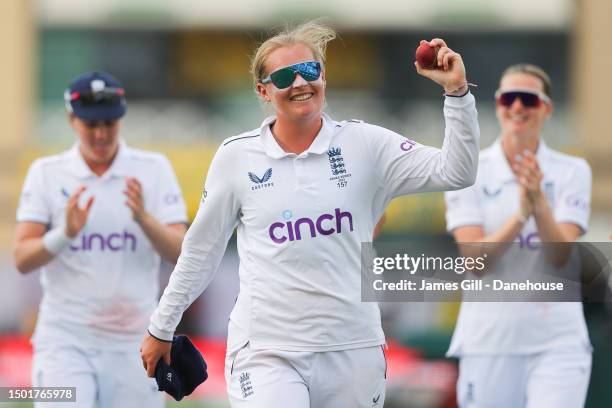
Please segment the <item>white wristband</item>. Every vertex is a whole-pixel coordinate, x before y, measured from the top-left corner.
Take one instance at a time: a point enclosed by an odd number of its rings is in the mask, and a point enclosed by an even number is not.
[[[62,225],[51,230],[46,233],[43,238],[43,245],[48,252],[54,255],[57,255],[72,243],[73,239],[69,237],[65,234],[65,227]]]

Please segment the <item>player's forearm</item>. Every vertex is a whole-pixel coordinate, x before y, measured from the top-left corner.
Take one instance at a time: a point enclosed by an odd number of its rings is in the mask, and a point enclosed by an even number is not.
[[[474,98],[471,94],[459,98],[447,97],[445,102],[444,111],[446,125],[445,132],[445,137],[440,157],[440,175],[446,183],[448,188],[459,189],[467,187],[474,183],[477,172],[479,149],[480,132]]]
[[[33,271],[51,261],[54,257],[44,246],[42,236],[21,241],[16,244],[13,253],[14,261],[19,272],[26,273]]]
[[[395,195],[424,192],[457,190],[471,186],[474,182],[477,174],[479,143],[480,133],[478,124],[474,98],[470,93],[460,98],[447,97],[444,108],[444,115],[446,123],[444,142],[441,149],[427,146],[406,147],[406,142],[400,145],[400,149],[410,154],[392,158],[397,162],[387,163],[387,170],[393,177],[383,176],[385,180],[392,180],[391,188]],[[403,156],[410,159],[403,160]]]
[[[162,224],[149,214],[146,214],[140,219],[139,224],[143,231],[146,235],[155,249],[163,259],[171,263],[176,263],[181,252],[181,246],[185,234],[185,230],[178,229],[168,225]]]
[[[540,195],[536,199],[534,203],[534,215],[540,240],[544,244],[543,248],[545,256],[553,266],[559,267],[565,264],[571,255],[572,245],[568,244],[574,241],[572,238],[566,236],[555,220],[553,212],[544,196]],[[566,246],[561,243],[568,243]]]
[[[565,236],[554,218],[552,210],[543,196],[535,200],[534,207],[534,214],[539,236],[541,241],[547,243],[572,242],[573,240]]]
[[[208,274],[212,275],[212,271],[203,270],[201,263],[201,259],[193,259],[189,250],[185,250],[181,255],[170,277],[168,284],[163,293],[156,309],[150,319],[149,332],[154,336],[159,339],[167,341],[171,341],[175,330],[182,317],[183,312],[190,306],[193,301],[203,290],[210,281]]]
[[[158,306],[150,318],[149,333],[159,339],[166,341],[171,341],[173,337],[174,332],[180,321],[184,312],[211,281],[215,271],[209,267],[203,267],[199,259],[193,259],[184,251],[180,257],[178,262],[170,277],[169,282],[163,293]]]

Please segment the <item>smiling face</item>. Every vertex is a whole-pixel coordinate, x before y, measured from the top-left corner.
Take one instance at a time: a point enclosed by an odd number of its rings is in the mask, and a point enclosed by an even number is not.
[[[496,114],[500,124],[503,136],[513,136],[523,138],[538,138],[545,120],[551,115],[553,109],[552,102],[543,102],[537,107],[527,108],[521,103],[520,98],[516,98],[511,106],[507,107],[502,105],[497,99],[496,104]],[[513,72],[504,76],[500,82],[500,91],[509,90],[522,90],[543,93],[544,87],[541,79],[533,75],[520,72]]]
[[[308,122],[319,119],[322,111],[325,97],[325,73],[323,69],[318,80],[309,82],[304,79],[298,73],[292,85],[284,89],[279,89],[272,83],[263,84],[257,83],[257,90],[261,98],[271,103],[273,107],[278,120],[285,120],[295,123]],[[315,60],[312,50],[302,42],[278,47],[268,55],[264,65],[264,77],[281,68],[298,63]]]
[[[72,114],[69,119],[71,125],[79,137],[80,143],[80,151],[87,164],[91,166],[110,166],[118,149],[118,135],[121,121],[118,119],[106,121],[99,121],[93,122],[85,121]]]

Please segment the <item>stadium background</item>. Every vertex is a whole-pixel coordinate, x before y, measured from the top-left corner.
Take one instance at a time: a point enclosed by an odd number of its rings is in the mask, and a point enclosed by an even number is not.
[[[463,55],[470,82],[474,82],[484,147],[498,136],[493,96],[501,70],[515,62],[533,62],[550,72],[556,109],[543,134],[549,146],[588,158],[593,170],[593,215],[587,241],[608,241],[612,232],[612,148],[607,131],[612,65],[612,55],[607,49],[612,30],[607,24],[612,8],[609,0],[494,0],[365,1],[357,0],[286,2],[278,0],[203,2],[196,0],[89,0],[3,0],[0,4],[3,94],[0,100],[0,112],[4,129],[0,144],[0,386],[27,385],[29,378],[29,350],[26,339],[33,327],[40,291],[37,272],[21,277],[12,265],[11,250],[15,210],[25,171],[34,158],[69,148],[75,137],[67,123],[61,96],[71,78],[86,70],[103,69],[115,74],[126,85],[129,111],[121,134],[130,145],[162,151],[172,160],[187,202],[190,219],[195,213],[210,160],[220,140],[258,126],[267,111],[256,99],[248,72],[249,55],[270,30],[287,22],[325,16],[339,30],[341,38],[330,45],[328,53],[328,112],[336,119],[357,118],[392,129],[423,143],[441,145],[443,134],[441,90],[414,72],[413,55],[419,40],[440,36]],[[397,341],[392,358],[388,406],[432,407],[451,406],[455,369],[453,363],[441,360],[457,314],[457,303],[383,305],[386,333]],[[181,330],[202,337],[204,354],[215,362],[222,353],[227,319],[237,288],[236,257],[232,245],[214,283],[186,314]],[[389,208],[380,239],[403,239],[413,235],[446,240],[442,194],[425,194],[395,200]],[[605,383],[612,357],[610,319],[605,306],[586,308],[595,350],[589,407],[612,406],[611,392]],[[193,406],[223,406],[223,378],[206,382],[192,402]],[[162,278],[167,280],[168,265]]]

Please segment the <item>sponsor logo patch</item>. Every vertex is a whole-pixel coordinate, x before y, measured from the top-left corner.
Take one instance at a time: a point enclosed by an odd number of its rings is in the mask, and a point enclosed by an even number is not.
[[[338,208],[336,208],[333,214],[326,213],[319,216],[315,219],[307,217],[300,218],[294,221],[290,221],[294,214],[289,210],[285,210],[282,214],[284,221],[273,222],[268,229],[270,239],[277,244],[281,244],[287,241],[298,241],[302,240],[304,234],[309,234],[311,238],[315,238],[320,235],[326,235],[339,234],[346,230],[353,231],[353,215],[348,211],[343,211]]]
[[[248,176],[251,182],[255,184],[251,186],[251,190],[256,190],[275,186],[274,183],[270,181],[272,176],[272,168],[268,168],[260,179],[256,174],[252,172],[248,172]]]
[[[409,139],[406,139],[405,141],[400,144],[400,149],[406,152],[410,151],[416,144],[417,143]]]
[[[98,233],[83,234],[70,245],[70,250],[75,251],[104,251],[108,250],[112,252],[125,251],[135,252],[137,248],[137,237],[125,230],[120,233],[112,233],[105,235]]]

